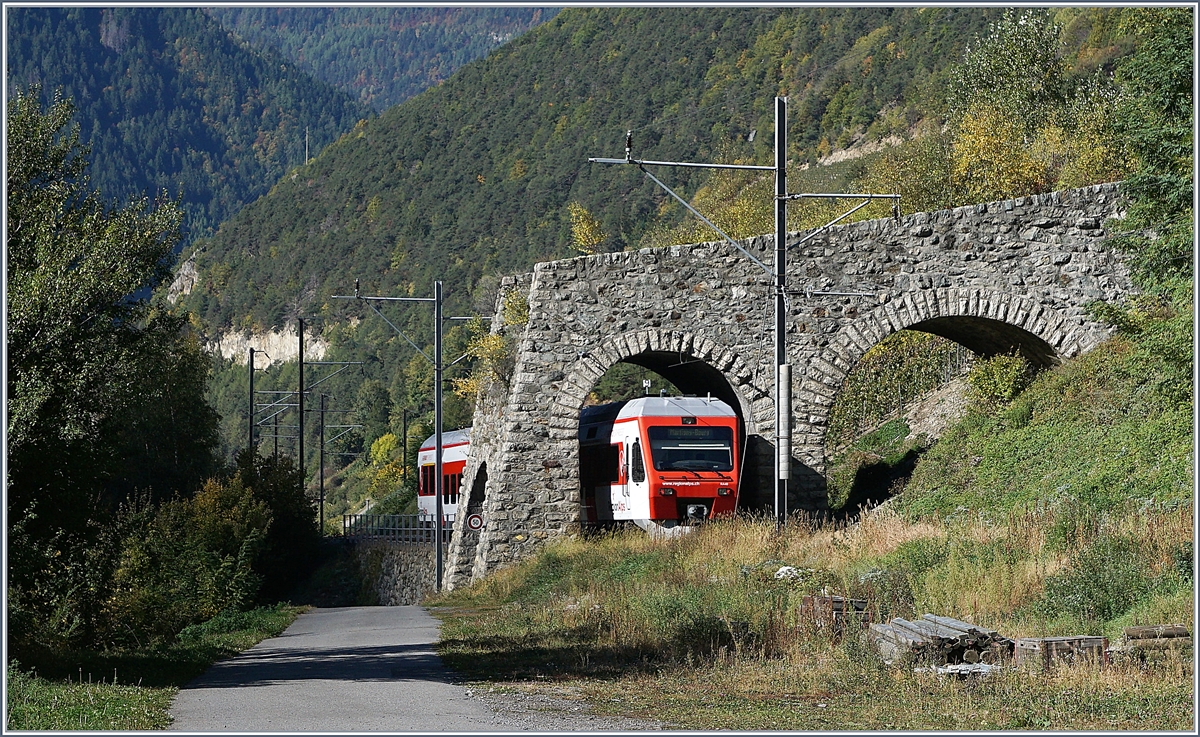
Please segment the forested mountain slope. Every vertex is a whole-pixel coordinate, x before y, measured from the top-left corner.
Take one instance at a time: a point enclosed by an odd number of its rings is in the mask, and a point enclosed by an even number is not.
[[[534,261],[573,255],[568,203],[578,203],[595,215],[605,237],[601,250],[634,247],[659,218],[679,220],[681,212],[663,207],[665,196],[635,170],[588,166],[587,157],[621,155],[626,130],[633,129],[636,155],[657,159],[738,159],[770,162],[773,96],[789,95],[790,159],[798,168],[860,138],[907,132],[917,120],[939,114],[947,67],[960,60],[966,43],[1000,13],[985,9],[571,8],[480,61],[467,65],[444,83],[360,126],[229,222],[203,248],[200,285],[186,301],[211,331],[279,326],[294,313],[323,314],[328,295],[345,292],[357,276],[367,290],[384,293],[427,293],[434,278],[444,280],[451,304],[462,310],[480,276],[530,268]],[[1070,52],[1083,68],[1098,68],[1120,50],[1105,37],[1104,14],[1073,10]],[[706,175],[675,171],[669,181],[686,194],[695,191]]]
[[[555,8],[470,7],[231,7],[206,8],[204,12],[257,47],[272,47],[317,78],[346,91],[379,111],[395,105],[448,78],[456,69],[554,16]]]
[[[307,167],[292,173],[208,241],[198,262],[202,281],[186,302],[211,330],[281,325],[291,312],[320,312],[328,295],[345,291],[358,276],[366,289],[390,293],[427,292],[433,279],[444,279],[452,305],[465,306],[468,289],[483,275],[525,269],[538,260],[572,255],[567,202],[578,201],[598,216],[612,250],[635,244],[657,215],[664,196],[635,171],[588,166],[587,156],[621,154],[626,129],[633,129],[637,154],[657,159],[770,158],[773,95],[791,97],[792,158],[797,164],[814,161],[824,147],[891,125],[904,129],[921,114],[923,93],[995,12],[985,10],[909,9],[614,8],[570,9],[480,61],[467,65],[446,82],[354,129]],[[682,173],[670,180],[686,192],[702,178]]]
[[[772,161],[773,96],[789,96],[790,181],[797,187],[838,187],[859,177],[865,158],[830,167],[815,165],[822,156],[858,141],[911,136],[921,120],[940,130],[952,71],[962,65],[967,43],[987,35],[1003,13],[985,9],[571,8],[428,91],[355,128],[306,167],[296,170],[191,252],[200,279],[179,305],[197,314],[197,326],[209,336],[279,328],[301,316],[331,344],[331,358],[366,361],[362,374],[343,374],[327,384],[330,392],[380,414],[378,425],[400,432],[401,409],[418,415],[431,408],[432,372],[406,341],[380,320],[333,296],[349,294],[358,278],[364,294],[429,296],[434,279],[444,281],[448,314],[488,313],[497,275],[529,269],[538,260],[577,255],[572,212],[594,219],[595,250],[615,250],[714,237],[678,229],[686,214],[634,168],[587,165],[588,156],[621,156],[627,130],[633,129],[635,154],[649,159]],[[1076,77],[1105,71],[1130,48],[1108,10],[1063,9],[1054,11],[1053,52]],[[738,181],[722,182],[695,170],[672,170],[668,182],[704,208],[739,208],[746,199]],[[225,419],[223,437],[235,448],[243,436],[244,370],[220,371],[212,395]],[[428,309],[393,305],[388,319],[427,346],[432,340]],[[446,422],[459,426],[470,421],[469,401],[450,396]],[[470,337],[460,322],[447,334],[447,357],[458,357]],[[752,206],[741,235],[770,231]],[[455,378],[472,366],[462,361],[450,373]]]
[[[314,154],[372,111],[329,84],[317,80],[275,52],[255,49],[236,39],[196,8],[13,8],[7,8],[7,88],[10,93],[40,83],[47,102],[57,90],[74,102],[82,140],[92,146],[91,183],[109,199],[128,200],[164,190],[181,198],[187,217],[185,231],[192,237],[206,234],[262,194],[289,169],[304,163],[306,131]]]

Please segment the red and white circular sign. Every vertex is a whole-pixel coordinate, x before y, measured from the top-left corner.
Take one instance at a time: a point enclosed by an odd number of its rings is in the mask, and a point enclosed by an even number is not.
[[[471,531],[478,531],[482,529],[483,525],[483,517],[479,514],[472,514],[467,517],[466,522],[467,529]]]

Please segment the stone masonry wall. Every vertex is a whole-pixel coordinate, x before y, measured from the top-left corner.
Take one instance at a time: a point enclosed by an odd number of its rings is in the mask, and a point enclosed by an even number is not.
[[[1089,319],[1085,306],[1096,300],[1117,301],[1132,290],[1126,266],[1105,244],[1106,220],[1123,214],[1117,185],[1100,186],[836,227],[818,235],[789,233],[788,281],[787,342],[793,377],[793,508],[821,509],[824,505],[824,433],[827,416],[845,375],[869,348],[894,331],[912,327],[949,337],[984,355],[1016,349],[1043,365],[1087,350],[1109,335],[1106,327]],[[447,585],[464,582],[527,556],[549,538],[567,533],[579,519],[579,493],[576,437],[580,407],[597,380],[615,363],[630,359],[658,367],[692,365],[739,410],[756,455],[763,457],[773,435],[773,305],[770,275],[726,243],[705,243],[543,262],[519,282],[528,285],[530,313],[509,383],[491,388],[475,417],[471,460],[463,488],[471,488],[473,470],[486,463],[485,528],[468,547],[456,528]],[[773,236],[742,240],[743,246],[766,264],[773,261]],[[862,292],[871,296],[832,296],[811,292]]]
[[[425,596],[436,589],[435,554],[431,545],[406,544],[387,541],[363,541],[355,544],[355,555],[365,579],[371,581],[380,605],[387,606],[417,605]]]
[[[473,579],[476,560],[476,548],[481,535],[487,535],[490,528],[507,523],[507,511],[499,510],[485,516],[485,530],[473,532],[466,528],[465,520],[472,513],[484,511],[485,485],[480,483],[488,470],[498,468],[503,458],[504,420],[509,398],[506,386],[500,381],[487,387],[477,399],[473,422],[470,454],[464,470],[459,497],[460,513],[456,514],[455,525],[445,562],[444,583],[451,590],[457,582],[468,582]],[[532,274],[504,277],[500,285],[491,326],[493,332],[503,329],[502,307],[505,296],[513,290],[528,294],[532,281]]]

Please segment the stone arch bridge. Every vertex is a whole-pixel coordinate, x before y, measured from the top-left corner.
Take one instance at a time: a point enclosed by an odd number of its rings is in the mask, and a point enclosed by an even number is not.
[[[737,250],[719,242],[589,256],[538,264],[532,273],[506,279],[503,289],[518,289],[528,297],[529,320],[521,329],[511,376],[488,387],[476,406],[471,454],[446,567],[446,586],[452,588],[529,555],[548,538],[568,533],[580,518],[577,423],[586,396],[608,368],[622,361],[653,369],[687,393],[720,397],[738,411],[746,432],[745,495],[770,499],[773,473],[773,306],[770,277]],[[789,361],[792,365],[792,476],[789,509],[825,507],[824,429],[842,380],[867,350],[894,331],[912,329],[944,336],[983,356],[1017,350],[1043,367],[1089,350],[1110,333],[1089,317],[1085,306],[1096,300],[1118,300],[1132,290],[1127,267],[1105,244],[1107,219],[1122,216],[1123,204],[1116,185],[1112,184],[834,227],[788,252],[790,290],[870,293],[871,297],[791,296],[786,320]],[[773,235],[743,240],[742,246],[768,264],[773,259]],[[462,523],[472,511],[484,514],[484,529],[472,533]],[[788,239],[797,243],[806,233],[792,233]]]

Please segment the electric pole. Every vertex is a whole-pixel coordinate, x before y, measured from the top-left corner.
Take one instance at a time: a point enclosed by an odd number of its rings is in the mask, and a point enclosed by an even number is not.
[[[777,530],[782,528],[787,518],[787,488],[790,477],[791,443],[791,367],[787,360],[786,325],[788,294],[799,293],[808,295],[873,296],[869,293],[847,292],[817,292],[810,289],[803,292],[789,292],[787,285],[787,202],[792,199],[811,198],[863,198],[864,202],[806,236],[791,247],[800,245],[876,199],[893,199],[893,215],[898,217],[897,194],[788,194],[786,184],[787,140],[786,97],[775,97],[775,115],[774,166],[768,166],[640,160],[633,157],[633,130],[626,132],[625,159],[588,158],[589,163],[635,165],[651,180],[753,262],[771,279],[774,307],[775,419],[774,508]],[[655,166],[772,171],[775,178],[774,197],[775,257],[774,270],[770,268],[647,170],[646,166]]]

